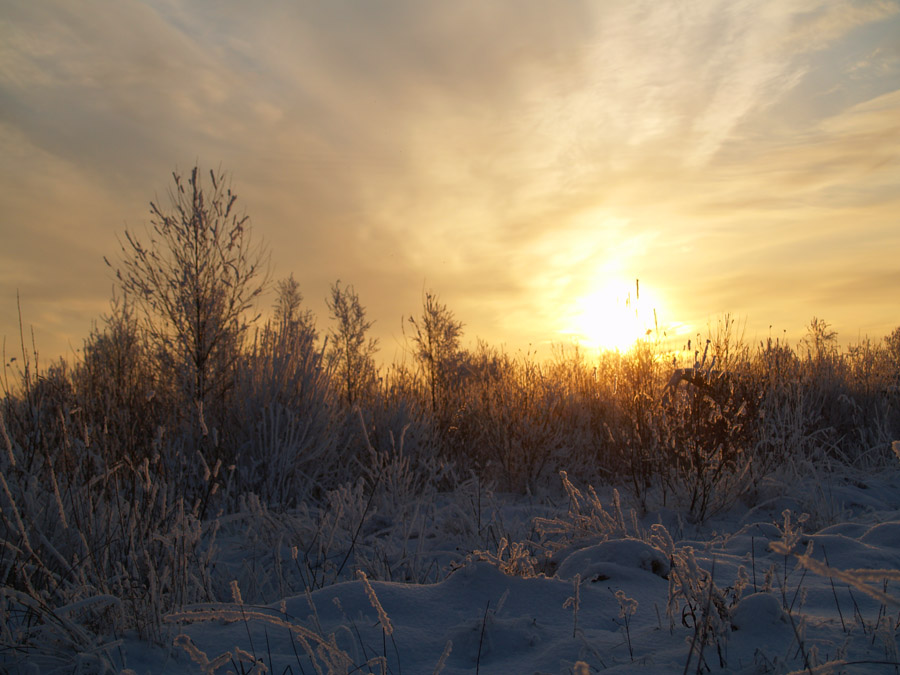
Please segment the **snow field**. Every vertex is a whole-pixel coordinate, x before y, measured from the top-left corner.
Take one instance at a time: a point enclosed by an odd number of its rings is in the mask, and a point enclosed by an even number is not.
[[[690,672],[778,673],[793,672],[894,672],[897,667],[900,579],[900,479],[889,474],[863,488],[843,480],[844,520],[807,534],[798,516],[780,507],[792,505],[793,498],[774,499],[767,509],[771,519],[741,524],[748,510],[735,509],[716,521],[696,528],[678,542],[667,540],[668,530],[648,516],[637,523],[642,531],[531,542],[532,568],[510,576],[510,550],[463,555],[440,538],[453,531],[444,522],[421,555],[451,561],[438,583],[409,583],[354,579],[293,595],[267,605],[214,604],[191,607],[170,618],[170,634],[180,648],[153,648],[136,641],[126,641],[126,663],[136,672],[197,672],[199,665],[183,647],[190,643],[211,661],[225,655],[213,672],[319,672],[333,672],[444,673],[573,673],[585,663],[589,672]],[[519,498],[493,496],[490,520],[524,532],[536,510],[548,517],[546,504],[538,509]],[[344,662],[308,655],[292,626],[308,630],[328,643]],[[811,543],[811,559],[830,565],[832,575],[814,574],[799,562]],[[837,577],[843,570],[880,569],[877,573],[848,572],[852,583]],[[388,539],[400,532],[400,524],[377,535]],[[573,516],[561,504],[555,518],[562,521]],[[366,587],[368,583],[383,610],[382,619]],[[435,522],[458,514],[446,506]]]

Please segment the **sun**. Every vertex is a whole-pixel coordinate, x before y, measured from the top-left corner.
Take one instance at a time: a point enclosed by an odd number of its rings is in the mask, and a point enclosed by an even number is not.
[[[563,332],[581,345],[591,348],[626,351],[634,345],[636,341],[652,333],[656,327],[656,312],[659,307],[658,298],[639,285],[639,280],[631,283],[621,282],[611,282],[598,289],[576,298],[572,311],[567,321],[567,327]]]

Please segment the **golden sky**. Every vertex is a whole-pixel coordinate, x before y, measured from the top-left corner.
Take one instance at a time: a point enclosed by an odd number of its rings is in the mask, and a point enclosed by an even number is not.
[[[433,289],[465,324],[466,336],[517,349],[575,338],[589,345],[609,338],[639,277],[645,317],[655,308],[660,326],[686,340],[728,311],[744,325],[748,340],[786,333],[796,340],[814,315],[829,321],[845,341],[884,335],[900,323],[900,1],[812,0],[658,2],[585,0],[428,1],[168,0],[0,0],[0,326],[8,356],[18,354],[17,290],[43,359],[79,348],[94,319],[107,310],[114,279],[102,256],[115,259],[124,227],[140,232],[149,220],[149,200],[165,195],[171,171],[199,164],[228,170],[257,237],[270,246],[274,280],[293,273],[323,330],[328,322],[324,299],[334,279],[354,285],[375,324],[384,359],[392,358],[401,340],[401,316],[417,312],[424,290]]]

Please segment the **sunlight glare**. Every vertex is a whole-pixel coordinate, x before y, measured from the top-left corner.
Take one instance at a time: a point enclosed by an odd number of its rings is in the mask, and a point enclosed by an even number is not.
[[[574,310],[570,318],[568,330],[562,331],[581,345],[591,348],[626,351],[638,340],[652,333],[656,328],[655,310],[659,309],[659,300],[636,283],[614,282],[576,299]]]

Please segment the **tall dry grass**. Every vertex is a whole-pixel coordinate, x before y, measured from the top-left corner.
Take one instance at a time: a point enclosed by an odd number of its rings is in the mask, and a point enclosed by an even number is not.
[[[454,354],[436,391],[423,371],[402,363],[386,367],[353,407],[346,406],[313,332],[268,325],[243,347],[216,415],[204,416],[166,376],[126,305],[115,305],[111,316],[87,338],[82,361],[39,368],[34,353],[6,363],[0,423],[0,596],[0,656],[5,664],[21,663],[36,653],[54,664],[83,659],[115,663],[116,640],[127,631],[159,643],[170,639],[164,617],[193,603],[227,601],[235,570],[212,566],[223,537],[251,539],[271,578],[265,583],[249,583],[259,571],[244,570],[247,592],[267,601],[349,577],[354,568],[364,568],[370,576],[418,581],[437,579],[435,568],[420,562],[417,551],[441,495],[456,494],[469,515],[472,548],[497,550],[504,533],[481,522],[480,499],[491,490],[536,494],[560,490],[556,477],[561,469],[580,482],[624,486],[644,509],[670,506],[698,523],[742,500],[752,503],[758,484],[771,475],[848,466],[872,472],[893,459],[889,442],[900,437],[900,340],[862,341],[844,350],[827,341],[792,346],[777,338],[749,347],[724,321],[679,362],[657,340],[640,341],[630,352],[590,356],[576,348],[559,348],[548,362],[527,353],[510,354],[483,344]],[[378,532],[397,522],[409,523],[401,552],[378,545]],[[695,367],[695,381],[666,389],[675,367]]]

